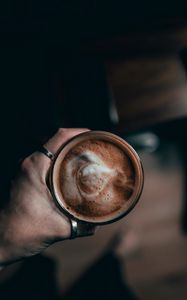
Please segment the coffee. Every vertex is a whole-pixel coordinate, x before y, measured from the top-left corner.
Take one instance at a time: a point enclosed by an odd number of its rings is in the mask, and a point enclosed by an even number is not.
[[[71,215],[80,220],[96,223],[107,222],[119,217],[124,214],[134,205],[134,201],[137,200],[137,163],[134,163],[132,156],[136,154],[130,154],[133,149],[123,151],[125,149],[121,139],[117,142],[106,136],[98,135],[91,132],[90,133],[82,134],[77,138],[77,142],[72,144],[64,153],[60,159],[57,159],[55,174],[55,191],[58,199],[58,203]],[[142,186],[138,186],[138,193],[140,194]]]

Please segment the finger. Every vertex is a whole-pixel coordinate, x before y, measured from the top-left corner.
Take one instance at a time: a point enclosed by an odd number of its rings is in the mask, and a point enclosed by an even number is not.
[[[79,134],[89,131],[89,129],[83,128],[67,128],[69,129],[64,128],[60,128],[54,136],[47,141],[43,146],[53,154],[56,154],[60,147],[61,147],[69,140]],[[37,164],[40,169],[42,174],[45,177],[50,165],[51,165],[51,159],[44,154],[39,151],[38,151],[33,154],[32,153],[32,158],[35,163],[37,163]]]
[[[69,140],[75,136],[84,132],[90,131],[88,130],[90,129],[80,128],[75,128],[77,129],[71,128],[73,129],[69,128],[67,129],[65,128],[60,128],[55,135],[44,144],[44,148],[45,147],[51,152],[54,154],[59,150],[59,148]]]

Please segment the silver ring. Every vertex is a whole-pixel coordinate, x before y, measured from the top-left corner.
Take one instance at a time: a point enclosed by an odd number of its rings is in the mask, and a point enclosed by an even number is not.
[[[77,221],[70,219],[71,229],[71,234],[70,239],[75,239],[77,236],[78,230],[78,226]]]
[[[48,149],[43,146],[39,148],[38,151],[42,153],[48,157],[49,159],[53,160],[55,156],[54,155],[53,153],[48,150]]]

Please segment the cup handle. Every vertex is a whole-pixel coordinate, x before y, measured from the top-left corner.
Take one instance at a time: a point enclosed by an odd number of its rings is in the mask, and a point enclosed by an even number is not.
[[[69,219],[71,227],[71,234],[70,239],[74,239],[78,237],[83,237],[90,236],[94,235],[94,234],[96,230],[97,226],[91,223],[78,221],[74,219]]]

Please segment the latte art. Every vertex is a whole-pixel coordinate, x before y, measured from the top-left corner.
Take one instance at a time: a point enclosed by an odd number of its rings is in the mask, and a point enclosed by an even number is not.
[[[76,197],[78,199],[82,199],[82,197],[86,198],[89,201],[94,201],[104,189],[109,182],[111,178],[115,176],[116,172],[105,165],[103,161],[96,155],[90,151],[86,151],[79,155],[74,157],[68,162],[66,166],[67,176],[70,179],[65,182],[64,189],[71,189],[72,184],[74,187],[72,195],[72,197]],[[76,191],[76,195],[74,193],[75,193]]]
[[[109,142],[90,140],[76,145],[65,157],[61,166],[61,174],[59,178],[62,195],[67,209],[75,215],[80,215],[96,219],[102,216],[109,215],[120,209],[127,205],[134,188],[134,171],[131,162],[121,149]]]

